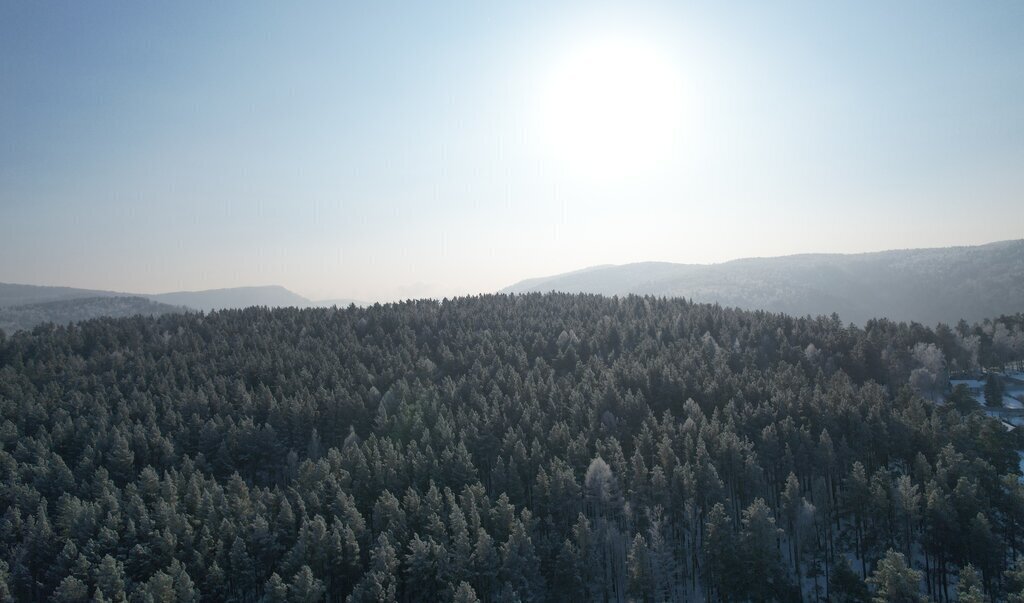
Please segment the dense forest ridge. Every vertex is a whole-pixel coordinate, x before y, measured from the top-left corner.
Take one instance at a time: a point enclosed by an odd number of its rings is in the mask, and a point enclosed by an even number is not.
[[[205,310],[236,308],[261,305],[271,307],[291,306],[300,307],[311,306],[313,302],[280,286],[241,287],[198,291],[183,291],[159,294],[142,294],[74,288],[0,283],[0,307],[33,305],[58,301],[72,301],[78,299],[91,299],[107,297],[139,297],[162,303],[187,307],[194,310]]]
[[[712,265],[690,265],[661,262],[599,266],[550,277],[526,280],[501,290],[506,293],[562,291],[623,295],[633,294],[678,297],[743,309],[781,312],[798,316],[839,315],[842,320],[862,325],[871,318],[912,321],[928,325],[954,324],[961,319],[976,321],[995,316],[1024,312],[1024,239],[970,247],[901,250],[856,254],[807,254],[768,258],[750,258]],[[132,315],[129,304],[112,302],[104,314],[100,297],[138,297],[178,307],[164,311],[234,309],[252,306],[308,308],[367,304],[353,299],[311,300],[280,286],[244,287],[158,294],[146,294],[0,283],[0,329],[12,332],[46,322],[62,324],[100,315],[119,317]],[[144,314],[153,314],[156,307],[151,305]],[[75,299],[85,307],[77,309]]]
[[[919,322],[927,325],[954,324],[961,319],[976,321],[1002,314],[1024,313],[1024,239],[976,246],[903,250],[853,254],[806,254],[767,258],[750,258],[709,265],[680,264],[657,262],[601,266],[549,277],[524,280],[503,290],[507,293],[560,291],[621,295],[632,294],[680,297],[746,309],[782,312],[798,316],[838,314],[842,319],[862,325],[872,317]]]
[[[945,374],[1003,365],[1024,355],[1024,315],[935,329],[874,319],[860,329],[831,318],[799,318],[668,299],[533,293],[422,301],[344,309],[250,309],[99,320],[0,337],[0,549],[0,599],[29,600],[454,601],[870,600],[1024,600],[1024,567],[1021,563],[1024,493],[1017,464],[1020,436],[971,405],[925,401],[945,389]]]
[[[57,301],[66,301],[104,297],[139,297],[166,304],[183,307],[193,310],[211,311],[217,309],[233,309],[254,306],[281,307],[328,307],[336,305],[342,307],[352,304],[363,305],[360,301],[348,299],[336,299],[313,301],[278,285],[238,287],[193,291],[182,291],[154,294],[145,294],[60,287],[0,283],[0,307],[32,305]]]
[[[200,291],[185,291],[157,294],[135,294],[110,291],[0,283],[0,328],[8,333],[33,327],[46,322],[62,324],[104,316],[117,318],[138,315],[150,315],[186,311],[210,311],[220,309],[235,309],[253,306],[280,307],[320,307],[362,305],[358,301],[347,299],[312,301],[280,286],[241,287]]]
[[[37,325],[46,323],[63,324],[104,317],[156,316],[168,313],[187,311],[187,308],[153,301],[142,297],[104,297],[78,298],[4,307],[0,307],[0,330],[9,333],[32,328]]]

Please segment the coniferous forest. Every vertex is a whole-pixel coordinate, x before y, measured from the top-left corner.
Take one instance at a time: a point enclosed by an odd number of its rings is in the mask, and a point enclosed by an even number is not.
[[[948,374],[1019,360],[1024,352],[1024,315],[935,328],[876,319],[856,328],[835,317],[801,318],[658,298],[530,293],[331,309],[250,309],[88,321],[0,336],[0,599],[20,601],[920,601],[1024,601],[1024,492],[1018,467],[1019,435],[946,386]]]

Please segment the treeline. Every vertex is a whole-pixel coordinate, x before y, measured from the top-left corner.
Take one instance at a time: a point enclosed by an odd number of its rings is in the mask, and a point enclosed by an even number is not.
[[[1018,600],[1024,597],[1024,491],[1018,470],[1018,436],[977,410],[927,401],[917,392],[939,386],[920,371],[965,370],[1013,361],[1024,327],[1023,316],[935,329],[881,320],[850,328],[834,317],[799,318],[656,298],[550,294],[476,297],[342,309],[264,309],[97,320],[0,337],[0,598],[11,600],[110,601],[684,601]]]

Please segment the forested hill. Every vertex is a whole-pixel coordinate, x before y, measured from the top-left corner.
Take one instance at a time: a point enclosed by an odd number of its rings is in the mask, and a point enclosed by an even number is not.
[[[120,297],[132,295],[111,291],[83,289],[67,287],[44,286],[28,285],[9,283],[0,283],[0,307],[5,307],[37,304],[76,299],[92,299],[100,297]]]
[[[1015,564],[1024,530],[1024,491],[1017,468],[1018,436],[969,406],[927,403],[906,385],[913,375],[1002,362],[1024,352],[1024,315],[937,331],[880,320],[849,329],[837,321],[731,310],[674,299],[532,293],[342,309],[251,309],[92,321],[19,333],[0,339],[0,598],[17,600],[454,601],[712,600],[867,601],[869,588],[883,600],[907,600],[907,590],[943,600],[1024,595],[1024,566]]]
[[[605,266],[544,278],[529,279],[506,288],[503,292],[542,292],[553,291],[599,293],[609,295],[642,294],[673,296],[748,309],[783,312],[799,316],[838,313],[842,319],[862,325],[871,318],[911,321],[932,325],[942,322],[954,324],[961,319],[974,321],[1002,314],[1024,312],[1024,239],[970,247],[902,250],[847,255],[837,254],[813,254],[768,258],[752,258],[711,265],[693,265],[651,262],[616,266]]]
[[[181,291],[157,294],[142,294],[60,287],[0,283],[0,307],[47,303],[55,301],[90,300],[101,297],[136,297],[150,299],[156,302],[198,310],[228,309],[252,306],[285,307],[306,307],[331,304],[313,302],[281,286],[236,287],[196,291]]]
[[[0,283],[0,328],[8,333],[33,327],[44,322],[63,324],[91,318],[131,316],[135,314],[152,315],[184,310],[205,311],[243,308],[253,306],[280,307],[320,307],[360,305],[364,302],[348,299],[312,301],[280,286],[239,287],[196,291],[184,291],[156,294],[139,294],[71,288]]]
[[[0,307],[0,330],[10,333],[31,328],[39,324],[48,323],[62,324],[102,317],[122,317],[138,315],[153,316],[173,312],[183,312],[186,308],[156,302],[140,297],[93,297],[78,299],[68,299],[16,306]]]

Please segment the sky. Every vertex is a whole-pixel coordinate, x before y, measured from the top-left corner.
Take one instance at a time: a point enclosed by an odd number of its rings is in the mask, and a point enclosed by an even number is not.
[[[519,280],[602,264],[653,261],[708,263],[743,257],[977,244],[1024,235],[1024,2],[532,2],[26,2],[0,2],[0,281],[148,293],[277,283],[312,299],[385,300],[492,292]]]

